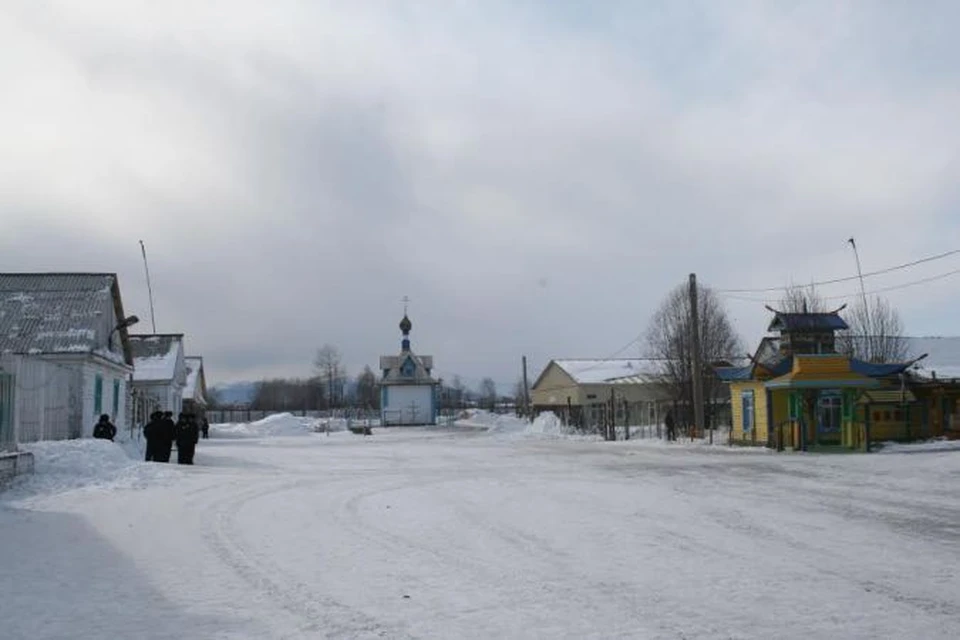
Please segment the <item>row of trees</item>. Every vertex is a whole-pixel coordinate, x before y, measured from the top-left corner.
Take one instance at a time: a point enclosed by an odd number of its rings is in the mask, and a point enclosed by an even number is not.
[[[314,375],[308,378],[279,378],[264,380],[257,384],[250,405],[251,409],[280,411],[291,410],[322,410],[342,408],[358,408],[377,411],[380,407],[380,390],[377,376],[369,366],[365,366],[361,373],[351,380],[344,364],[341,352],[334,345],[326,344],[317,350],[314,359]],[[496,383],[490,377],[482,379],[476,389],[468,389],[459,375],[454,375],[448,384],[441,379],[439,397],[441,409],[451,409],[477,406],[493,409],[499,401]]]
[[[646,334],[646,348],[649,356],[657,361],[659,370],[676,407],[681,407],[679,420],[692,423],[692,412],[682,408],[693,408],[693,392],[691,303],[687,285],[679,285],[666,296],[652,318]],[[902,336],[903,325],[898,313],[885,299],[874,296],[855,303],[843,316],[850,329],[838,333],[837,348],[839,352],[868,362],[879,363],[904,361],[907,348]],[[715,364],[742,360],[747,353],[718,295],[708,287],[697,286],[699,319],[700,347],[699,359],[706,372]],[[814,287],[787,287],[778,305],[778,312],[825,312],[830,311]],[[704,374],[704,400],[708,417],[720,401],[730,393],[714,376]]]

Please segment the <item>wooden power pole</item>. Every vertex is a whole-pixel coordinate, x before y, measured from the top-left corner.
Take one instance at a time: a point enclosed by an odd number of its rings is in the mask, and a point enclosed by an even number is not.
[[[697,281],[695,273],[691,273],[689,277],[691,316],[690,314],[692,351],[691,363],[692,389],[693,394],[695,430],[704,428],[703,383],[701,355],[701,344]],[[712,430],[709,438],[712,445]]]
[[[524,405],[524,419],[530,419],[530,401],[528,380],[527,367],[527,359],[525,355],[522,358],[522,371],[524,391],[524,395],[523,399]]]

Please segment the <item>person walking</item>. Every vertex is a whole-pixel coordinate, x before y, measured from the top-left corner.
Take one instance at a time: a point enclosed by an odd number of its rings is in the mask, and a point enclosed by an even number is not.
[[[674,441],[676,438],[675,423],[672,411],[668,411],[665,417],[664,422],[666,427],[667,437],[668,441]]]
[[[109,414],[102,414],[99,419],[93,430],[93,437],[99,439],[104,439],[113,441],[116,435],[117,431],[116,427],[111,423]]]
[[[176,428],[176,438],[178,457],[178,464],[183,464],[192,465],[196,445],[199,439],[199,430],[196,422],[191,414],[180,413]]]
[[[160,461],[157,459],[158,443],[158,436],[163,427],[160,423],[163,414],[159,411],[155,411],[150,414],[150,420],[143,428],[143,434],[146,441],[145,461]]]
[[[202,435],[202,438],[207,439],[209,438],[209,429],[210,425],[205,415],[200,417],[200,427]]]

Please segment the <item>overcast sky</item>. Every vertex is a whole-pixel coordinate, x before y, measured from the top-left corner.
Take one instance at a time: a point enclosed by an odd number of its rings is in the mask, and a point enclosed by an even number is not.
[[[517,379],[521,354],[529,355],[533,377],[551,357],[607,357],[642,332],[660,299],[691,272],[715,288],[756,288],[856,274],[847,237],[856,236],[865,272],[959,247],[960,5],[954,2],[697,2],[483,1],[195,2],[0,0],[0,270],[117,271],[126,308],[149,324],[148,299],[138,239],[147,243],[159,332],[185,332],[189,352],[203,355],[211,383],[309,373],[314,350],[326,341],[340,347],[351,374],[398,349],[403,296],[409,296],[414,350],[433,355],[440,376],[458,373],[472,386],[488,374],[506,387]],[[958,276],[889,292],[912,335],[959,335]],[[762,301],[724,298],[743,340],[752,348],[769,318]],[[960,256],[867,280],[868,291],[960,269]],[[856,282],[821,289],[830,297],[856,293]],[[639,355],[640,342],[620,354]]]

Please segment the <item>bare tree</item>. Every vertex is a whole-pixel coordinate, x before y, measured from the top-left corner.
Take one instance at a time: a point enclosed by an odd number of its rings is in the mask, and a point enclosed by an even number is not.
[[[521,415],[527,409],[526,402],[527,390],[522,377],[521,377],[515,382],[513,395],[517,415]]]
[[[903,337],[903,325],[898,312],[883,297],[875,296],[866,299],[866,307],[862,300],[854,305],[846,315],[845,319],[850,328],[838,335],[838,351],[867,362],[878,363],[903,362],[907,356],[907,344]]]
[[[676,424],[692,423],[693,401],[692,382],[693,378],[690,300],[686,284],[676,287],[666,296],[651,320],[646,335],[646,348],[649,356],[657,359],[659,372],[667,391],[673,398]],[[708,406],[707,415],[715,414],[711,409],[728,393],[722,385],[715,384],[711,365],[717,362],[738,359],[742,349],[742,344],[731,323],[725,309],[719,299],[709,288],[698,286],[698,299],[701,346],[700,360],[704,369],[699,373],[704,379],[704,401]]]
[[[789,313],[821,313],[827,311],[825,302],[818,292],[815,286],[811,284],[807,286],[795,285],[791,285],[785,288],[784,293],[777,305],[777,309]]]
[[[459,375],[454,375],[451,385],[452,393],[453,397],[452,400],[456,408],[462,408],[465,400],[465,394],[466,388]]]
[[[356,384],[356,399],[359,406],[366,408],[379,408],[379,399],[377,391],[377,380],[375,374],[369,366],[365,366],[363,372],[357,377]]]
[[[496,384],[492,378],[486,377],[482,379],[478,392],[481,402],[491,411],[496,408],[497,398],[497,389]]]
[[[337,348],[327,343],[318,349],[314,362],[315,370],[318,376],[327,383],[327,398],[331,406],[336,405],[341,398],[343,390],[343,378],[345,374],[345,370],[342,365],[342,356]]]
[[[289,411],[321,408],[323,400],[323,386],[317,384],[317,379],[285,379],[278,378],[260,381],[256,386],[254,396],[251,402],[251,408],[260,410],[283,411]]]

